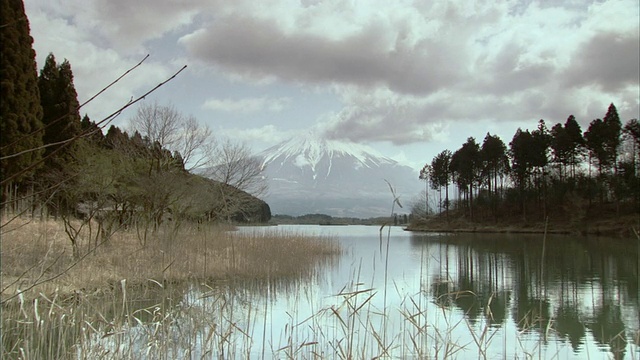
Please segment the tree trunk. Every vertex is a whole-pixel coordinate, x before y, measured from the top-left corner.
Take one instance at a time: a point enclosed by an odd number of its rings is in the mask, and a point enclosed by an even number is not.
[[[474,220],[473,219],[473,186],[472,183],[469,187],[469,209],[470,219]]]
[[[448,183],[445,187],[445,199],[446,213],[446,217],[448,223],[449,221],[449,207],[448,190]]]

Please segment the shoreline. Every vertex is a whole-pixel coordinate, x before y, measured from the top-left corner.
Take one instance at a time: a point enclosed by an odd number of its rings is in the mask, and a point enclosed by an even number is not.
[[[507,228],[489,229],[491,228],[433,228],[411,227],[404,227],[404,231],[431,233],[484,233],[507,234],[545,234],[545,229],[529,229]],[[578,234],[577,232],[573,232],[570,230],[547,230],[546,234],[567,235]]]
[[[512,224],[494,224],[492,225],[453,221],[447,224],[437,220],[410,224],[403,229],[407,231],[430,233],[484,233],[507,234],[540,234],[567,235],[587,237],[589,236],[606,237],[610,237],[628,240],[633,240],[640,239],[640,226],[636,224],[635,218],[633,221],[625,220],[613,222],[601,221],[595,221],[588,224],[581,224],[577,226],[573,226],[562,223],[548,223],[545,231],[545,223],[528,224],[519,226]]]

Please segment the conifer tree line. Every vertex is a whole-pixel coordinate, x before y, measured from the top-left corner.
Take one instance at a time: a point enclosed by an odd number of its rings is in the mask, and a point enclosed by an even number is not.
[[[257,178],[254,162],[247,158],[244,148],[230,145],[214,152],[211,132],[191,117],[183,116],[171,106],[143,103],[131,120],[135,125],[130,134],[112,124],[104,134],[108,122],[93,122],[87,114],[81,117],[71,64],[66,59],[59,63],[53,53],[48,55],[42,69],[37,70],[28,21],[22,0],[1,0],[0,44],[2,48],[1,67],[0,162],[2,195],[0,207],[13,213],[46,213],[68,219],[77,215],[97,219],[106,228],[135,223],[146,228],[156,226],[169,216],[178,223],[182,220],[220,219],[229,220],[268,220],[270,213],[267,204],[241,190],[255,190],[242,187]],[[212,160],[228,153],[235,153],[233,179],[242,178],[242,183],[214,181],[187,171],[205,163],[195,158]],[[110,219],[105,218],[104,209],[109,209]],[[219,165],[211,168],[218,171],[225,166]]]
[[[533,131],[518,129],[508,144],[497,136],[487,133],[481,144],[472,136],[456,151],[445,150],[437,154],[420,172],[420,178],[429,182],[431,189],[438,190],[437,209],[448,218],[450,210],[455,210],[457,216],[479,221],[507,219],[516,216],[525,221],[540,221],[550,216],[560,219],[585,219],[592,213],[619,215],[640,212],[640,125],[637,119],[628,120],[623,126],[614,103],[611,103],[603,118],[592,120],[584,133],[573,115],[569,116],[564,123],[558,123],[549,128],[544,120],[540,120]],[[453,200],[450,196],[450,187],[457,190]]]

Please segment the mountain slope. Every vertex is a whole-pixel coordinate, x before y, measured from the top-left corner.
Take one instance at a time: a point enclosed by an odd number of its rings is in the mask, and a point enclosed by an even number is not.
[[[368,147],[356,144],[324,139],[309,134],[305,136],[290,139],[266,150],[259,154],[263,161],[264,172],[269,181],[269,194],[265,199],[275,214],[301,215],[311,213],[323,213],[335,216],[369,217],[389,215],[393,198],[385,180],[389,181],[397,190],[402,199],[407,200],[420,191],[420,185],[414,170],[376,152]]]

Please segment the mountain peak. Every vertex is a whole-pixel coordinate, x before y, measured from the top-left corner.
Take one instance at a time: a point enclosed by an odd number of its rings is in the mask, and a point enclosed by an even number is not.
[[[422,188],[413,169],[384,156],[367,146],[349,142],[325,139],[312,131],[290,139],[263,151],[259,154],[263,159],[263,166],[270,190],[266,200],[274,213],[283,214],[300,215],[306,213],[322,213],[338,216],[380,216],[388,212],[389,190],[385,180],[389,181],[403,193],[412,193]]]
[[[336,157],[346,157],[353,158],[355,162],[361,166],[369,167],[378,164],[384,164],[393,165],[398,162],[384,156],[367,146],[351,142],[347,142],[327,139],[314,132],[310,131],[282,142],[264,151],[259,155],[263,157],[263,167],[279,158],[283,160],[293,160],[297,167],[309,166],[314,171],[318,168],[318,164],[325,158],[330,160]]]

